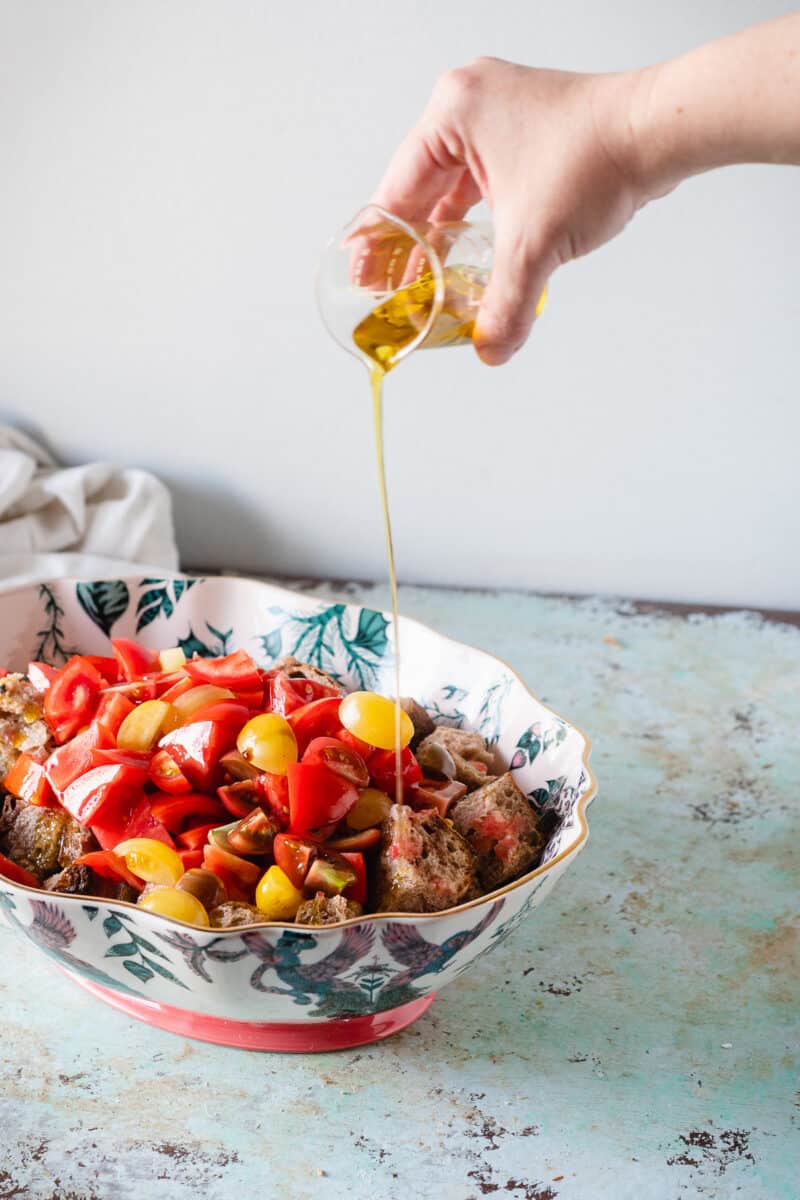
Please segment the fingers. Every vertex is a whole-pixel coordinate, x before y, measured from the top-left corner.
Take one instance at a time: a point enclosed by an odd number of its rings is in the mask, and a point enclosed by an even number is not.
[[[445,222],[461,221],[470,209],[481,200],[481,191],[472,174],[468,168],[464,168],[452,190],[438,201],[429,218],[433,224]]]
[[[479,310],[473,341],[483,363],[494,366],[507,362],[525,342],[532,326],[553,265],[546,247],[525,236],[523,222],[497,218],[494,257],[490,278]]]
[[[464,164],[454,159],[434,133],[416,127],[403,141],[393,157],[385,174],[372,198],[371,202],[410,222],[427,221],[437,204],[459,186]]]

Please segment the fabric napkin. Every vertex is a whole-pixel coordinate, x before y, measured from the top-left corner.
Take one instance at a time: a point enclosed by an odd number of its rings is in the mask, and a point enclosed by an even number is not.
[[[61,577],[105,578],[157,569],[162,575],[179,569],[169,492],[157,478],[145,471],[99,463],[70,467],[61,467],[44,447],[17,429],[0,424],[0,591],[48,578]]]

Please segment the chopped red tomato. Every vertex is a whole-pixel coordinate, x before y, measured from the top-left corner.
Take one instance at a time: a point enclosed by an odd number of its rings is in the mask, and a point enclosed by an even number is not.
[[[336,731],[334,736],[340,741],[358,754],[367,761],[377,748],[352,734],[349,730],[341,728]]]
[[[186,718],[185,724],[194,723],[200,721],[217,721],[227,724],[236,726],[237,731],[250,719],[250,709],[245,705],[233,700],[222,700],[205,705],[194,711]]]
[[[58,674],[58,670],[48,664],[36,661],[32,661],[28,665],[26,673],[29,680],[32,685],[37,691],[41,693],[45,692]],[[0,676],[7,674],[7,671],[1,671]]]
[[[149,769],[153,756],[152,751],[142,751],[114,748],[98,748],[92,752],[92,766],[102,766],[110,764],[118,764],[131,766],[149,773]]]
[[[45,717],[56,741],[61,745],[90,722],[97,707],[101,689],[105,684],[104,679],[88,659],[81,656],[73,656],[58,673],[45,694],[44,703]]]
[[[176,699],[196,686],[195,682],[188,674],[181,672],[180,676],[167,690],[163,692],[159,698],[168,703],[173,703]]]
[[[394,797],[396,790],[396,765],[395,750],[378,750],[370,757],[368,765],[371,778],[375,787]],[[422,771],[414,755],[408,747],[404,747],[401,752],[401,780],[403,788],[410,787],[420,782],[422,778]]]
[[[366,788],[369,783],[369,771],[363,758],[337,738],[327,737],[320,737],[312,740],[303,754],[303,763],[322,763],[331,770],[359,788]]]
[[[184,871],[188,871],[202,866],[203,860],[203,853],[202,849],[179,849],[177,853],[182,862],[184,867]]]
[[[230,899],[252,902],[253,892],[263,871],[263,867],[245,860],[218,847],[207,843],[203,849],[203,866],[215,873],[222,880]]]
[[[104,727],[115,739],[123,722],[128,714],[133,711],[134,705],[127,696],[119,692],[105,692],[101,697],[94,719],[95,723]]]
[[[227,688],[237,694],[243,693],[258,694],[260,703],[263,698],[263,685],[260,672],[251,656],[243,650],[238,650],[226,656],[213,658],[195,658],[186,662],[185,669],[197,683],[208,683]]]
[[[87,729],[53,751],[48,758],[46,765],[47,778],[54,791],[60,794],[75,780],[96,765],[100,765],[93,761],[93,753],[100,748],[109,748],[115,746],[115,740],[111,733],[102,725],[93,722]]]
[[[289,796],[287,776],[264,772],[254,781],[260,802],[265,809],[275,816],[283,829],[287,828],[289,823]]]
[[[158,655],[131,639],[123,638],[112,638],[111,642],[121,678],[130,682],[140,680],[149,673],[157,671],[159,664]]]
[[[127,866],[125,859],[108,849],[104,850],[89,852],[75,860],[76,865],[84,865],[92,869],[100,876],[113,881],[126,883],[138,892],[143,890],[144,882],[132,873]]]
[[[189,849],[198,849],[202,850],[208,839],[208,832],[213,829],[218,828],[219,822],[195,826],[178,834],[176,839],[179,846]]]
[[[4,877],[12,882],[29,887],[38,888],[41,886],[39,881],[33,874],[17,864],[2,854],[0,854],[0,877]]]
[[[235,727],[221,722],[211,721],[202,721],[183,726],[162,737],[158,747],[167,751],[195,789],[208,791],[213,789],[215,774],[220,757],[235,744],[237,732]]]
[[[345,888],[343,893],[345,897],[362,905],[366,904],[368,892],[368,882],[365,862],[363,854],[359,852],[349,852],[342,850],[341,855],[354,869],[356,873],[356,882]]]
[[[313,701],[288,714],[287,719],[293,730],[298,744],[298,751],[301,756],[309,743],[315,738],[323,736],[328,737],[335,736],[341,726],[338,714],[341,701],[339,697],[329,697]]]
[[[119,665],[116,658],[107,656],[86,655],[87,660],[92,664],[109,685],[115,685],[119,680]]]
[[[192,785],[180,769],[168,751],[160,748],[153,757],[149,769],[149,779],[160,791],[172,795],[186,794],[192,790]]]
[[[325,837],[356,803],[359,794],[356,786],[321,763],[301,763],[290,764],[287,771],[291,831],[297,833],[318,832]]]
[[[134,791],[127,795],[122,795],[105,805],[101,813],[92,819],[91,830],[97,840],[104,849],[112,849],[122,841],[135,837],[148,837],[170,846],[174,844],[170,835],[161,823],[155,819],[151,811],[149,799],[141,792]]]
[[[117,764],[95,767],[73,780],[61,795],[61,801],[65,809],[81,824],[92,825],[99,819],[105,809],[114,810],[134,793],[139,791],[147,776],[147,770],[128,765]]]
[[[26,753],[20,753],[15,763],[2,782],[2,787],[13,796],[39,806],[55,806],[57,802],[47,777],[46,766]]]
[[[203,820],[221,822],[225,819],[225,812],[219,801],[213,797],[199,792],[192,792],[183,795],[160,799],[152,798],[151,809],[153,816],[163,824],[168,831],[176,834],[185,822],[195,826]]]
[[[269,706],[271,710],[285,716],[301,707],[320,699],[331,697],[341,697],[339,689],[300,677],[293,679],[282,671],[273,672],[269,685]]]

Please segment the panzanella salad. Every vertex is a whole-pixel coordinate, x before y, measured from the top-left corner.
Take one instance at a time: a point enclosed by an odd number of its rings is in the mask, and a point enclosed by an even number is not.
[[[438,912],[490,892],[536,865],[545,839],[536,813],[509,773],[496,775],[493,753],[479,734],[435,724],[421,704],[402,699],[400,776],[397,780],[394,701],[373,692],[346,692],[327,674],[289,657],[262,671],[242,649],[220,658],[186,658],[179,648],[154,652],[129,639],[112,639],[113,657],[73,656],[60,670],[32,662],[26,675],[0,673],[0,875],[18,883],[64,893],[125,900],[194,925],[222,928],[268,920],[327,925],[371,912]]]

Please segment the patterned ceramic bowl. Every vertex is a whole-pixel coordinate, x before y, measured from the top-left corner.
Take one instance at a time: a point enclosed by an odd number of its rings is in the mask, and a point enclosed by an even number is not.
[[[540,903],[588,839],[585,811],[597,787],[588,765],[588,738],[537,700],[508,666],[486,653],[455,642],[411,620],[403,619],[403,690],[423,702],[436,720],[481,731],[536,807],[553,810],[557,818],[540,867],[495,893],[439,914],[378,914],[318,929],[275,922],[224,931],[200,930],[120,902],[53,895],[0,879],[0,916],[84,988],[132,1016],[185,1035],[248,1048],[309,1051],[359,1045],[401,1029],[425,1011],[439,990],[507,936]],[[318,665],[348,686],[393,692],[392,623],[383,613],[350,605],[325,603],[261,582],[229,578],[151,578],[85,582],[60,580],[0,596],[0,665],[23,670],[31,658],[59,665],[73,652],[106,653],[108,635],[134,636],[155,649],[178,644],[189,654],[218,655],[243,646],[265,667],[287,652]]]

